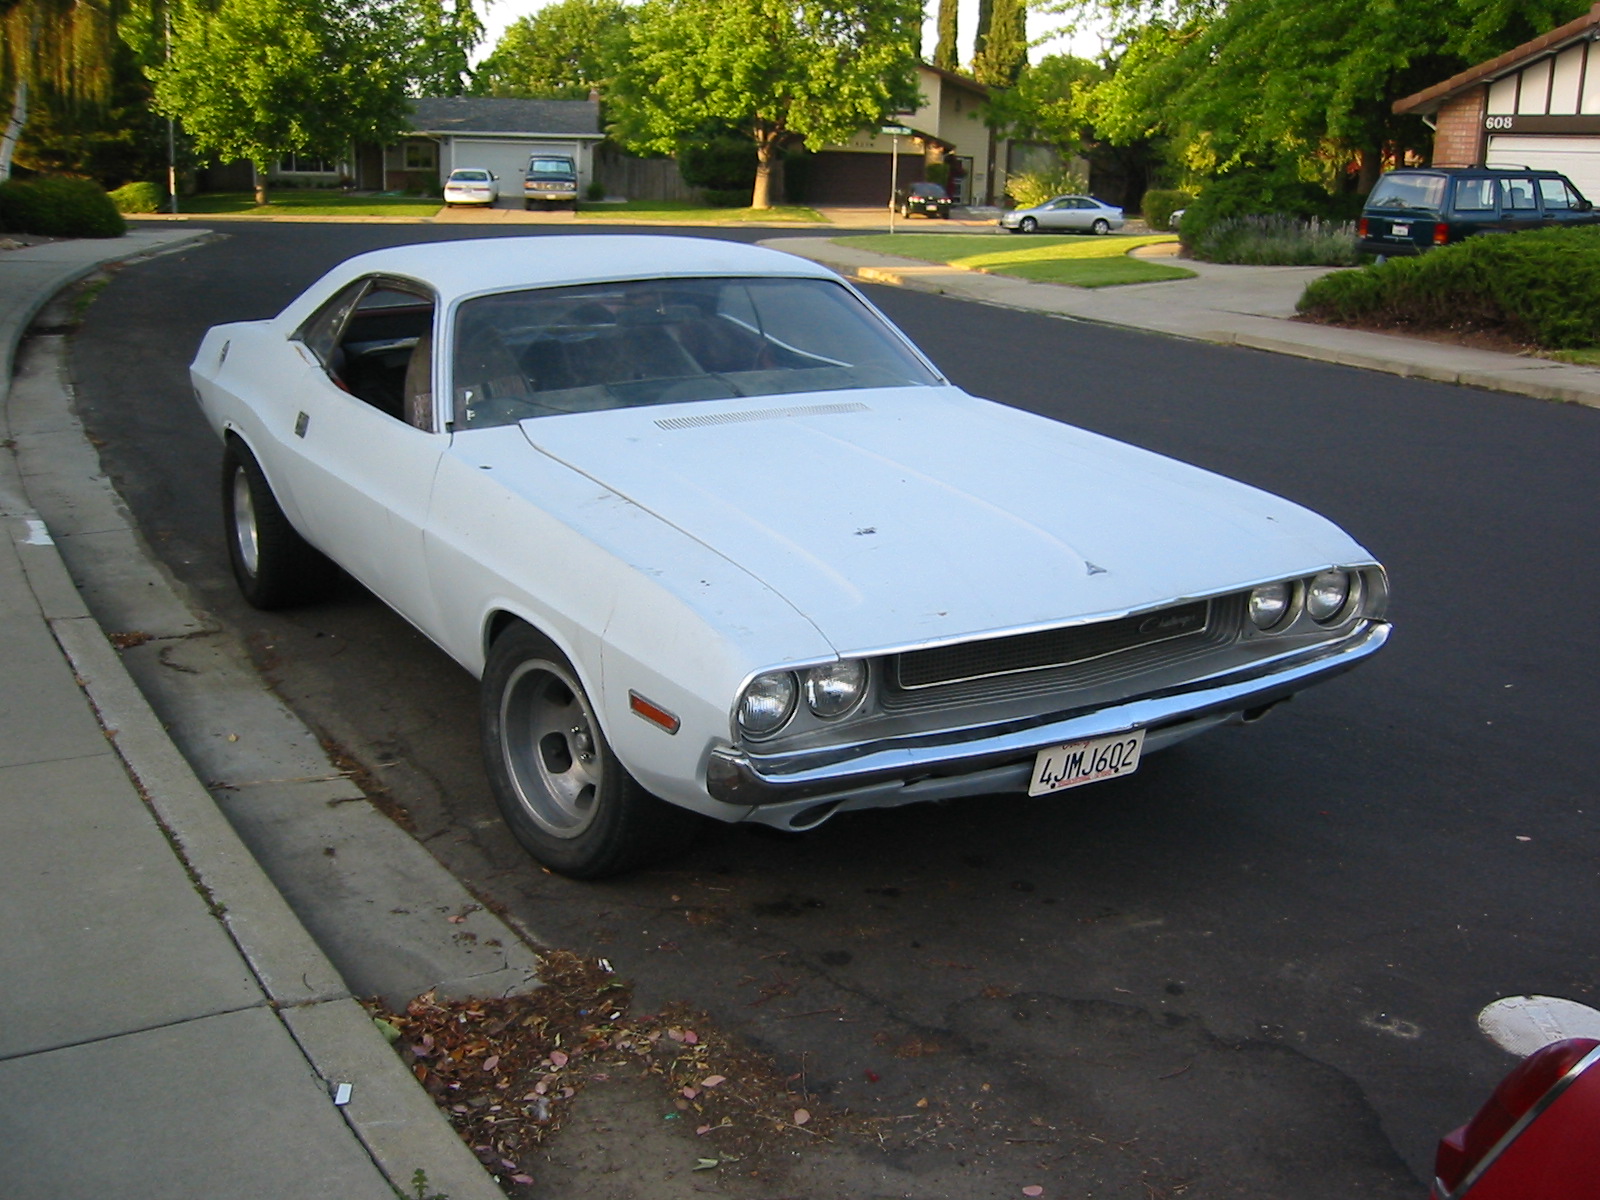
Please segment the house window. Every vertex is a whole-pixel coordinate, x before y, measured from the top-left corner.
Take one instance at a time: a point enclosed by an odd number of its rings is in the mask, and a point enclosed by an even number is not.
[[[335,163],[329,160],[304,154],[291,154],[279,159],[278,172],[284,174],[292,173],[299,174],[335,174],[337,170]]]
[[[436,169],[437,157],[437,149],[435,143],[423,141],[405,142],[404,149],[404,169],[421,171]]]

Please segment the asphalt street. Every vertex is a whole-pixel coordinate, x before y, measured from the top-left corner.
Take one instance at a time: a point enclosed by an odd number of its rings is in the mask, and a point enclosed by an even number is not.
[[[210,323],[271,315],[333,261],[377,244],[471,233],[422,227],[236,224],[215,242],[123,270],[88,308],[70,355],[79,409],[150,544],[201,604],[248,642],[265,675],[314,728],[364,766],[442,862],[550,944],[607,956],[638,985],[641,1005],[684,1001],[800,1071],[827,1102],[871,1114],[937,1113],[938,1133],[873,1161],[885,1195],[976,1195],[971,1180],[1026,1181],[1045,1169],[1097,1195],[1405,1196],[1422,1194],[1436,1137],[1470,1113],[1508,1063],[1473,1027],[1477,1010],[1499,996],[1536,991],[1595,1003],[1597,976],[1594,687],[1600,640],[1587,600],[1600,589],[1592,473],[1600,452],[1600,412],[882,289],[868,294],[967,389],[1194,462],[1300,501],[1340,522],[1390,567],[1396,637],[1380,658],[1244,729],[1222,731],[1150,759],[1136,776],[1050,800],[1001,797],[848,816],[800,838],[717,828],[684,860],[607,884],[577,884],[537,871],[497,824],[477,760],[474,682],[358,587],[316,608],[267,617],[241,604],[227,571],[216,498],[218,450],[190,398],[185,364]],[[818,1147],[810,1192],[859,1168],[855,1150]]]

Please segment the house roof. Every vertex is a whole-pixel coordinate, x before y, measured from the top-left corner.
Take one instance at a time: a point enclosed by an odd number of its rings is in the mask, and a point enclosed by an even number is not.
[[[571,101],[470,97],[413,98],[409,123],[414,133],[438,135],[487,134],[522,136],[600,137],[598,100]]]
[[[1470,68],[1440,83],[1397,101],[1391,107],[1396,114],[1430,114],[1436,112],[1445,101],[1468,89],[1494,80],[1519,68],[1536,58],[1587,38],[1600,37],[1600,2],[1596,2],[1587,14],[1517,47],[1495,58]]]
[[[990,88],[969,76],[943,69],[929,62],[923,61],[918,64],[919,69],[936,76],[946,82],[957,86],[985,98],[990,95]]]

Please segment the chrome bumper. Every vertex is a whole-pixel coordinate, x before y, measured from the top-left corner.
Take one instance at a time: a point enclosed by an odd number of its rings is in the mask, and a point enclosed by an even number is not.
[[[916,798],[961,794],[960,787],[931,787],[927,796],[895,798],[893,792],[929,781],[974,777],[983,790],[1002,790],[995,782],[1010,775],[1005,768],[1030,766],[1039,749],[1071,741],[1145,728],[1147,750],[1156,750],[1232,717],[1263,709],[1312,684],[1339,674],[1376,652],[1387,641],[1390,625],[1378,621],[1341,640],[1242,669],[1096,709],[1048,714],[1021,721],[788,753],[761,755],[730,747],[713,750],[707,764],[706,789],[716,800],[751,808],[842,799],[866,790],[880,793],[862,807],[886,806]]]

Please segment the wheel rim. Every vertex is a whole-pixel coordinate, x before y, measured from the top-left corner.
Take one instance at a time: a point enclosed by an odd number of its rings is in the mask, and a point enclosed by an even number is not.
[[[1109,224],[1105,220],[1101,219],[1095,221],[1092,227],[1093,232],[1097,235],[1106,235],[1109,231]]]
[[[1020,223],[1020,228],[1025,232],[1033,232],[1037,227],[1037,223],[1032,217],[1024,218]]]
[[[557,838],[570,839],[581,835],[594,821],[604,777],[599,730],[582,689],[566,670],[553,662],[534,660],[519,665],[502,688],[500,706],[500,749],[511,786],[520,806],[541,829]]]
[[[242,466],[234,471],[232,483],[232,497],[234,540],[241,567],[252,578],[257,574],[259,566],[259,538],[252,494],[248,477]]]

